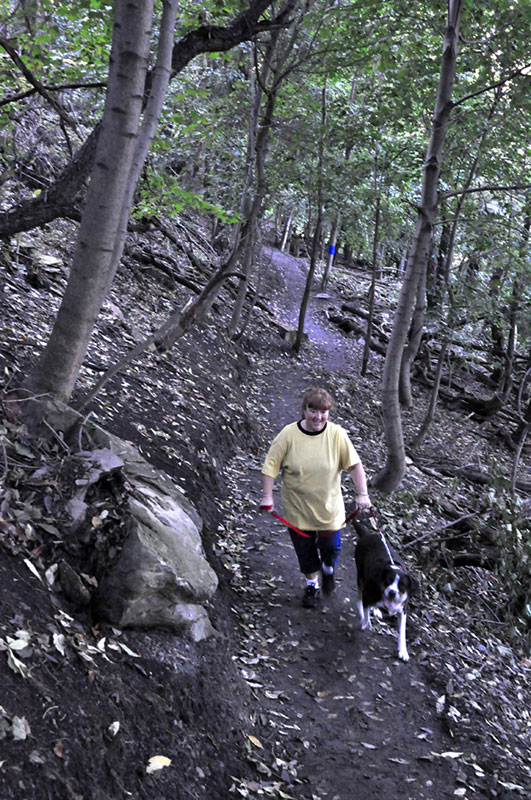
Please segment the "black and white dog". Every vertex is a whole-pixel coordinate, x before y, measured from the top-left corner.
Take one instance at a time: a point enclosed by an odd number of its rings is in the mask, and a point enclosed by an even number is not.
[[[407,662],[409,658],[406,642],[407,603],[409,597],[418,587],[417,581],[405,572],[404,564],[387,546],[380,533],[374,532],[363,522],[354,519],[354,526],[358,537],[355,552],[358,588],[358,610],[360,617],[362,630],[371,629],[370,613],[372,609],[381,609],[389,615],[398,615],[398,658]]]

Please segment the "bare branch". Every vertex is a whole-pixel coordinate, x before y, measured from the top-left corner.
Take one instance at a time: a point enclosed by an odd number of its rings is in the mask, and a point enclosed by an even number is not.
[[[508,82],[521,75],[531,68],[531,64],[528,64],[523,67],[515,71],[509,75],[490,85],[482,88],[452,103],[452,108],[454,108],[470,99],[503,85]]]
[[[47,92],[64,91],[69,89],[86,88],[106,88],[106,82],[89,82],[87,83],[81,82],[79,83],[71,83],[55,86],[46,86],[45,89]],[[0,107],[2,107],[21,100],[34,94],[39,93],[39,91],[35,86],[27,91],[5,97],[0,100]]]
[[[61,105],[56,99],[51,96],[46,88],[33,74],[26,65],[21,57],[5,38],[0,37],[0,44],[8,54],[27,80],[34,88],[56,111],[63,122],[77,132],[77,128],[75,124]]]
[[[452,192],[445,193],[440,195],[440,199],[444,200],[450,197],[460,195],[480,192],[485,191],[514,191],[525,190],[531,188],[531,184],[522,184],[524,185],[502,186],[488,186],[457,190]]]

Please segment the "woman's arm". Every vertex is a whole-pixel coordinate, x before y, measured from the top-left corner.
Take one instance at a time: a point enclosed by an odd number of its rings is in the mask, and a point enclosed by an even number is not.
[[[347,470],[351,479],[355,486],[357,494],[356,503],[358,508],[370,508],[371,505],[369,495],[367,489],[367,482],[365,472],[362,463],[359,462]]]
[[[267,475],[263,475],[263,494],[262,499],[260,503],[260,509],[265,510],[273,510],[274,506],[273,498],[273,494],[274,478]]]

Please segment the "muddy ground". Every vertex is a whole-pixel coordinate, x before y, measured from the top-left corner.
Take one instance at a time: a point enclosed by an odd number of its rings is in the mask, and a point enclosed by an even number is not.
[[[413,547],[406,556],[423,589],[412,608],[408,631],[410,663],[397,661],[395,625],[383,622],[363,634],[357,621],[353,530],[346,529],[336,592],[313,611],[301,608],[302,582],[286,531],[268,515],[258,514],[261,460],[272,435],[298,415],[302,393],[310,384],[326,385],[339,401],[335,419],[347,427],[371,477],[382,463],[384,454],[377,400],[382,361],[374,355],[368,377],[359,379],[362,344],[334,329],[325,315],[343,286],[334,283],[327,298],[314,293],[305,349],[296,358],[264,316],[258,313],[238,346],[227,342],[220,331],[221,308],[183,340],[173,355],[150,355],[105,388],[92,410],[99,422],[136,445],[154,465],[165,470],[183,488],[205,520],[204,544],[221,584],[209,611],[218,636],[198,645],[165,632],[116,631],[100,624],[89,611],[72,608],[58,588],[42,578],[57,560],[73,555],[60,535],[66,483],[44,489],[29,480],[43,459],[61,461],[61,443],[32,441],[18,421],[8,392],[31,364],[45,336],[60,293],[54,281],[32,289],[21,274],[8,274],[4,287],[1,359],[6,377],[3,396],[3,487],[0,535],[0,639],[24,639],[18,665],[8,662],[9,649],[0,654],[0,797],[26,800],[148,798],[170,800],[275,797],[300,800],[510,798],[525,794],[529,779],[529,660],[508,642],[505,626],[493,604],[501,602],[494,577],[483,570],[464,571],[455,577],[453,594],[442,591],[450,578]],[[149,315],[165,313],[176,294],[127,273],[121,277],[104,312],[77,395],[81,397],[100,370],[113,361],[149,324]],[[372,496],[382,524],[396,548],[445,522],[419,496],[456,495],[454,483],[412,467],[394,499]],[[304,276],[305,262],[267,249],[267,297],[279,320],[293,325]],[[441,412],[425,451],[435,462],[443,450],[458,459],[470,451],[471,424],[458,414]],[[478,434],[475,450],[483,460],[500,457],[500,444]],[[145,772],[150,758],[158,754],[171,759],[171,765],[151,774]],[[122,486],[104,490],[118,503]],[[408,415],[406,425],[417,425],[423,415]],[[347,508],[354,496],[346,483]]]

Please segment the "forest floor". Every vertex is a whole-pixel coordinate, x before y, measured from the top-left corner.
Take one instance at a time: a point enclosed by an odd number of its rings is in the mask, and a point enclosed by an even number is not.
[[[384,457],[378,402],[381,361],[374,355],[368,376],[359,379],[362,345],[329,324],[325,310],[339,301],[344,285],[335,282],[326,296],[314,293],[307,328],[309,340],[297,357],[259,313],[237,347],[220,336],[217,313],[178,344],[174,355],[148,354],[141,364],[107,386],[93,409],[99,423],[132,442],[157,467],[165,470],[186,492],[203,517],[205,549],[221,580],[209,611],[218,636],[197,645],[164,631],[119,631],[100,624],[88,610],[72,609],[59,587],[46,579],[52,566],[71,553],[61,535],[66,481],[44,488],[35,477],[39,464],[61,460],[61,442],[35,441],[16,418],[8,389],[24,374],[43,341],[60,294],[53,281],[31,289],[21,275],[9,275],[4,287],[0,363],[5,373],[2,426],[4,471],[0,526],[0,733],[0,798],[23,800],[117,800],[121,798],[168,800],[276,797],[297,800],[364,800],[392,797],[408,800],[442,800],[455,797],[511,799],[525,794],[529,784],[530,660],[511,647],[498,608],[504,604],[494,576],[478,568],[443,574],[429,559],[429,536],[417,564],[412,548],[404,555],[422,585],[408,624],[409,664],[397,660],[395,624],[377,623],[373,632],[361,632],[355,605],[354,531],[346,528],[335,592],[312,611],[301,607],[302,582],[286,529],[258,511],[261,461],[271,439],[282,426],[298,417],[302,394],[311,384],[328,386],[339,404],[334,418],[346,427],[371,477]],[[91,385],[94,371],[101,370],[135,339],[151,313],[164,313],[174,301],[173,293],[125,277],[106,306],[81,382],[79,397]],[[409,463],[408,474],[393,500],[371,495],[380,519],[395,548],[440,527],[436,499],[479,490],[458,488],[452,480]],[[465,465],[471,453],[484,464],[510,463],[511,454],[459,413],[440,411],[433,436],[425,445],[426,463],[436,467],[442,454]],[[294,325],[307,264],[268,248],[266,293],[279,321]],[[171,765],[150,774],[145,772],[150,756],[171,758]],[[119,503],[121,485],[93,503]],[[423,411],[410,412],[405,424],[418,426]],[[348,509],[354,496],[345,483]]]

